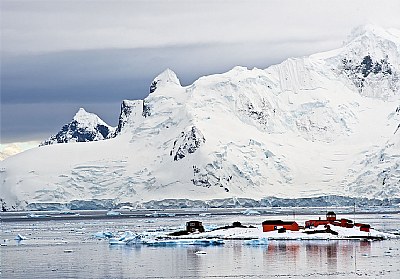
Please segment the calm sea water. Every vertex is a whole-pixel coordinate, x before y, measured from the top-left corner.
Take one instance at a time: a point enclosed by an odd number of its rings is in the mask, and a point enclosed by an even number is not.
[[[186,221],[193,219],[201,220],[204,225],[215,226],[227,225],[239,220],[243,225],[257,225],[267,219],[293,220],[294,216],[230,216],[147,218],[103,219],[27,221],[3,222],[1,226],[1,242],[8,246],[1,246],[1,278],[400,278],[400,240],[391,240],[367,242],[353,241],[272,241],[266,246],[255,247],[243,245],[243,241],[226,241],[226,245],[215,247],[176,246],[172,247],[122,246],[110,246],[107,240],[94,239],[91,234],[101,231],[123,232],[127,230],[138,232],[149,230],[173,230],[182,229]],[[400,230],[400,214],[370,214],[356,216],[358,222],[368,223],[377,229],[385,231]],[[305,220],[320,217],[313,215],[297,215],[295,220],[302,224]],[[18,233],[29,238],[18,243],[14,239]],[[196,254],[200,249],[207,254]],[[343,216],[350,219],[354,216]]]

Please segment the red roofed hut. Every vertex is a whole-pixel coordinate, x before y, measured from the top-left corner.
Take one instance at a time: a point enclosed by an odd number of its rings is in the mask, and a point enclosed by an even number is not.
[[[354,225],[357,227],[359,227],[360,231],[370,232],[370,226],[369,224],[355,223]]]
[[[320,225],[335,224],[337,220],[336,219],[336,215],[333,211],[329,211],[326,215],[326,220],[320,220],[322,219],[314,220],[309,220],[305,222],[305,227],[308,228],[316,227]]]
[[[299,228],[298,224],[294,221],[290,221],[274,220],[267,220],[262,223],[263,228],[263,232],[267,232],[281,229],[283,228],[284,229],[293,231],[297,231],[300,229]]]

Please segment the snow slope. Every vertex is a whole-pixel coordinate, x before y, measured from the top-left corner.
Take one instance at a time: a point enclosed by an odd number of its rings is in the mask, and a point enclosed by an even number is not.
[[[376,26],[366,26],[356,30],[342,48],[308,57],[292,58],[264,70],[237,67],[226,73],[202,77],[189,86],[182,86],[174,72],[168,69],[155,78],[150,87],[150,95],[143,100],[123,101],[119,124],[109,139],[87,143],[61,144],[40,147],[9,158],[1,163],[0,173],[1,198],[7,207],[22,207],[31,202],[67,202],[73,200],[110,199],[119,202],[138,202],[167,199],[211,199],[237,197],[260,199],[267,196],[291,198],[330,195],[383,198],[400,197],[400,172],[399,131],[395,132],[400,122],[400,62],[400,38]]]

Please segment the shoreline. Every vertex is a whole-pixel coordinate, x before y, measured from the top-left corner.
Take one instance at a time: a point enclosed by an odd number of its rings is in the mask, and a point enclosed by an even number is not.
[[[20,211],[0,212],[0,222],[15,222],[38,221],[69,220],[84,220],[88,219],[99,220],[106,220],[136,218],[134,219],[147,218],[151,219],[160,218],[167,218],[182,217],[193,218],[195,217],[200,218],[229,215],[234,216],[244,216],[263,217],[285,215],[292,220],[295,216],[316,215],[320,215],[332,209],[341,215],[353,216],[354,214],[359,215],[376,214],[400,214],[400,209],[397,207],[371,207],[370,210],[360,210],[360,208],[354,213],[352,207],[340,207],[336,208],[332,207],[296,208],[253,208],[250,212],[248,208],[223,208],[193,209],[134,209],[129,211],[116,209],[110,210],[76,210],[54,211]],[[381,217],[386,218],[390,219],[390,217]]]

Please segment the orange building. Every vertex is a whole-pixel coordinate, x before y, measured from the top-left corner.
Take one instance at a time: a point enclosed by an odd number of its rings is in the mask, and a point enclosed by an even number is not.
[[[300,229],[299,228],[298,224],[294,221],[290,221],[274,220],[267,220],[262,223],[263,228],[263,232],[267,232],[276,230],[283,229],[294,231],[298,231]]]
[[[336,222],[336,214],[332,211],[328,212],[327,212],[326,216],[326,220],[320,220],[322,219],[316,220],[309,220],[305,222],[305,227],[308,228],[316,227],[320,225],[335,224]]]
[[[370,225],[368,224],[356,223],[354,224],[355,226],[360,228],[360,231],[370,232]]]
[[[332,211],[330,211],[326,213],[326,220],[331,221],[336,221],[336,214]]]
[[[336,226],[338,226],[348,228],[353,228],[354,226],[359,227],[361,231],[369,232],[370,230],[370,226],[371,225],[358,223],[354,224],[352,220],[343,218],[339,220],[336,219],[336,214],[332,211],[326,213],[326,220],[320,220],[322,219],[316,220],[309,220],[305,222],[305,227],[307,228],[311,228],[316,227],[320,225],[325,225],[325,226],[329,224]]]

